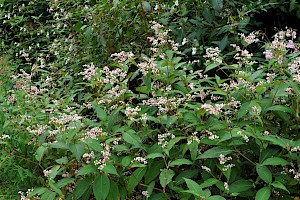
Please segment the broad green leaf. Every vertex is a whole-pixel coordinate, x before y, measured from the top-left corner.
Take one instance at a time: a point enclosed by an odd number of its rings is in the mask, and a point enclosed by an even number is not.
[[[134,189],[138,184],[141,180],[145,174],[147,169],[146,167],[141,167],[143,168],[139,168],[134,171],[129,178],[127,188],[128,193],[132,193]]]
[[[65,143],[58,141],[50,144],[49,143],[49,147],[53,148],[62,149],[69,150],[69,145],[68,145]]]
[[[80,181],[77,185],[73,193],[74,195],[74,199],[80,199],[80,198],[88,189],[91,185],[92,183],[92,179],[89,177],[90,178],[86,178]]]
[[[151,6],[149,2],[145,1],[142,2],[143,8],[146,12],[152,11],[151,10]]]
[[[207,72],[219,66],[221,64],[219,63],[212,63],[210,64],[206,67],[205,72]]]
[[[68,162],[68,158],[65,156],[61,158],[54,160],[59,164],[67,164]]]
[[[260,165],[280,165],[284,166],[285,165],[289,165],[290,163],[284,159],[277,157],[271,157],[273,158],[268,158]]]
[[[267,186],[262,188],[256,193],[255,200],[269,200],[271,193],[271,191],[269,187]]]
[[[275,181],[271,183],[271,185],[277,188],[287,191],[289,193],[290,193],[287,189],[282,183],[278,181]]]
[[[97,117],[101,120],[103,120],[107,118],[107,114],[105,110],[104,109],[100,107],[96,107],[95,112],[96,110]]]
[[[215,196],[211,196],[206,199],[207,200],[227,200],[223,197],[218,195],[213,195]]]
[[[169,169],[163,169],[160,174],[159,178],[161,186],[164,188],[171,182],[172,178],[175,174],[173,170]]]
[[[39,195],[40,196],[44,193],[48,191],[49,191],[49,189],[44,187],[40,187],[36,188],[32,191],[29,193],[29,197],[34,197],[32,196]]]
[[[160,172],[160,171],[164,166],[165,165],[163,161],[161,159],[160,161],[154,162],[149,166],[145,175],[145,184],[148,184],[159,176]]]
[[[76,175],[76,176],[85,175],[96,172],[97,171],[97,167],[93,166],[95,165],[90,164],[88,165],[86,165],[80,168],[80,169]]]
[[[44,155],[48,149],[48,148],[47,144],[44,144],[38,148],[36,152],[35,159],[36,157],[36,160],[40,162],[42,159]]]
[[[204,181],[204,182],[200,184],[200,187],[203,188],[209,187],[219,182],[221,182],[215,178],[210,178]]]
[[[193,180],[184,178],[185,181],[190,191],[192,191],[197,195],[195,196],[201,197],[199,196],[203,193],[202,189],[199,184],[194,181]]]
[[[210,158],[216,158],[220,156],[221,154],[225,156],[231,153],[232,151],[233,150],[229,147],[214,147],[206,151],[202,154],[197,157],[197,159]]]
[[[178,159],[174,161],[173,161],[168,165],[171,167],[173,167],[177,165],[185,165],[183,164],[188,165],[193,164],[190,160],[184,159]]]
[[[256,164],[256,170],[260,178],[267,183],[271,183],[272,181],[272,174],[270,170],[265,166],[264,165]]]
[[[62,195],[62,191],[58,188],[54,181],[55,180],[50,179],[48,183],[48,184],[51,188],[53,190],[58,194],[61,196]]]
[[[105,200],[108,195],[110,187],[110,181],[106,174],[102,174],[97,176],[96,175],[93,185],[93,193],[96,198],[96,200]]]
[[[238,193],[246,191],[252,188],[253,187],[253,183],[251,181],[245,180],[239,180],[234,182],[230,185],[229,190],[229,192],[232,193]]]
[[[164,157],[163,154],[159,153],[152,153],[150,154],[149,154],[144,158],[149,159],[153,159],[159,157]]]
[[[221,12],[223,8],[223,0],[212,0],[211,3],[212,1],[213,9],[217,12]]]
[[[130,144],[134,145],[133,146],[133,148],[143,148],[142,145],[141,139],[132,131],[128,131],[124,133],[123,134],[123,139]]]
[[[278,111],[290,113],[293,113],[292,109],[286,106],[280,105],[276,105],[272,106],[264,110],[267,111],[271,110],[274,111]]]
[[[48,191],[44,193],[41,197],[42,200],[55,200],[56,194],[55,192],[48,190]]]
[[[165,149],[165,150],[170,151],[175,144],[181,140],[185,138],[183,137],[176,137],[172,139],[171,139]]]
[[[74,182],[76,180],[73,178],[64,178],[60,180],[56,183],[56,186],[59,188],[61,188],[69,184]]]
[[[107,165],[102,169],[102,171],[107,173],[110,174],[116,175],[119,176],[119,175],[115,167],[112,163],[109,162],[105,164]]]
[[[80,157],[83,155],[84,151],[84,145],[82,144],[77,143],[79,144],[71,144],[70,146],[70,150],[73,154],[77,160],[80,160]]]
[[[285,149],[287,149],[287,145],[290,145],[290,140],[282,138],[278,137],[280,136],[274,135],[270,135],[266,136],[263,136],[259,138],[262,140],[270,141],[271,143],[271,144],[280,146]]]
[[[107,197],[107,199],[112,200],[118,200],[120,199],[119,188],[117,184],[118,183],[113,182],[115,181],[110,181],[110,188],[109,193]]]

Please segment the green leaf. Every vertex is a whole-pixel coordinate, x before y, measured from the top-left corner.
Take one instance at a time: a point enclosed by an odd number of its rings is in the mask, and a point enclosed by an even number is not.
[[[202,154],[197,157],[197,159],[210,158],[216,158],[220,156],[220,154],[224,155],[225,156],[231,153],[232,151],[233,150],[229,147],[214,147],[206,151]]]
[[[50,144],[49,143],[49,147],[53,148],[62,149],[69,150],[69,146],[66,144],[62,142],[58,141]]]
[[[42,144],[42,146],[41,146],[37,149],[35,157],[37,161],[41,162],[42,159],[44,155],[48,149],[48,148],[47,144]]]
[[[74,182],[75,179],[73,178],[64,178],[60,180],[56,183],[56,186],[59,188],[61,188],[69,184]]]
[[[269,141],[271,142],[271,144],[280,146],[285,149],[287,149],[287,145],[290,145],[290,140],[282,138],[278,137],[280,136],[274,135],[270,135],[266,136],[263,136],[259,139]]]
[[[220,181],[214,178],[210,178],[204,181],[204,182],[200,184],[200,187],[203,188],[209,187],[219,182],[220,182]]]
[[[61,196],[62,195],[62,191],[57,187],[54,181],[55,180],[50,179],[52,180],[49,180],[48,184],[51,188],[53,190],[58,194]]]
[[[212,0],[213,9],[217,12],[221,12],[223,7],[223,1],[221,0]]]
[[[207,72],[219,66],[221,64],[219,63],[212,63],[210,64],[206,67],[205,72]]]
[[[159,178],[161,186],[164,188],[171,182],[172,178],[175,174],[173,170],[169,169],[163,169],[160,174]]]
[[[256,170],[260,178],[267,183],[271,183],[272,181],[272,174],[270,170],[265,166],[264,165],[256,164]]]
[[[271,183],[271,185],[277,188],[287,191],[289,193],[290,193],[287,189],[282,183],[278,181],[275,181]]]
[[[34,197],[32,196],[39,195],[40,196],[44,193],[48,191],[49,191],[49,189],[44,187],[38,187],[40,188],[35,188],[34,190],[29,193],[29,198]]]
[[[78,161],[79,161],[81,156],[82,156],[84,152],[84,148],[83,144],[71,144],[70,146],[70,150]]]
[[[145,174],[147,169],[146,167],[141,167],[143,168],[139,168],[135,170],[129,178],[127,188],[128,193],[131,193],[141,180]]]
[[[290,163],[284,159],[277,157],[271,157],[273,158],[268,158],[260,165],[280,165],[284,166],[285,165],[289,165]]]
[[[54,200],[56,196],[56,193],[52,191],[48,190],[48,191],[44,193],[41,197],[42,200]]]
[[[297,0],[290,0],[290,3],[289,12],[293,11],[295,9],[296,1]]]
[[[59,164],[67,164],[68,162],[68,158],[65,156],[61,158],[54,160]]]
[[[207,200],[227,200],[223,197],[218,195],[213,195],[215,196],[211,196],[206,199]]]
[[[246,191],[252,188],[253,187],[253,183],[251,181],[245,180],[240,180],[236,181],[230,185],[229,190],[230,193],[238,193]]]
[[[100,107],[96,107],[95,112],[96,110],[97,117],[101,120],[103,120],[107,118],[107,114],[105,110],[104,109]]]
[[[149,184],[150,182],[158,177],[160,173],[160,171],[164,166],[165,165],[163,161],[161,159],[160,161],[154,162],[149,166],[145,175],[145,184]]]
[[[194,181],[193,180],[184,178],[185,181],[190,191],[194,192],[196,195],[196,196],[201,197],[199,196],[203,193],[202,189],[199,184]]]
[[[96,175],[93,185],[93,193],[96,198],[96,200],[105,200],[108,195],[110,187],[110,181],[106,174],[102,174],[97,176]]]
[[[102,170],[102,171],[107,173],[110,174],[116,175],[119,176],[119,175],[114,165],[113,164],[108,162],[108,164],[107,162],[105,166]]]
[[[79,182],[76,187],[74,191],[74,199],[80,199],[81,196],[88,190],[92,183],[92,179],[90,177],[85,179],[84,179]]]
[[[271,191],[269,187],[267,186],[262,188],[256,193],[255,200],[269,200],[271,193]]]
[[[151,10],[151,6],[149,2],[145,1],[142,2],[143,8],[146,12],[152,11]]]
[[[85,175],[93,173],[97,171],[97,169],[94,165],[90,164],[88,165],[86,165],[80,168],[80,169],[76,175],[76,176]]]
[[[133,145],[133,148],[143,148],[142,145],[142,143],[140,137],[136,135],[134,131],[128,131],[124,133],[123,134],[123,139],[128,143]]]
[[[272,106],[264,110],[267,111],[271,110],[274,111],[278,111],[290,113],[293,113],[292,109],[286,106],[280,105],[276,105]]]
[[[171,167],[173,167],[177,165],[184,165],[182,164],[189,165],[193,163],[189,160],[185,159],[178,159],[174,161],[173,161],[168,165]]]
[[[159,157],[164,157],[163,154],[159,153],[152,153],[150,154],[149,154],[144,158],[149,159],[153,159]]]
[[[119,188],[117,184],[113,181],[111,181],[110,184],[110,189],[109,193],[107,197],[107,199],[112,200],[117,200],[121,199],[120,196],[119,192]]]

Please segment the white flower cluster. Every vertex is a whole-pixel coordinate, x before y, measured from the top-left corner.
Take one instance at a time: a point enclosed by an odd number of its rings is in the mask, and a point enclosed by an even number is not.
[[[221,153],[219,157],[218,160],[219,158],[219,162],[222,166],[223,165],[225,166],[223,167],[223,171],[226,171],[231,168],[235,166],[235,164],[230,164],[224,165],[225,163],[230,160],[232,160],[232,157],[226,157],[222,154]]]
[[[253,32],[251,33],[247,36],[244,35],[244,33],[239,33],[238,35],[249,45],[253,43],[255,43],[259,41],[259,40]]]
[[[130,120],[134,121],[138,121],[133,117],[137,116],[139,111],[141,111],[141,109],[138,105],[136,108],[129,107],[128,103],[126,106],[125,112],[126,118],[127,116]]]
[[[134,58],[134,54],[132,52],[128,52],[122,51],[121,52],[112,54],[111,57],[112,57],[114,61],[116,61],[120,64],[124,63],[126,60],[130,60],[130,59]]]
[[[175,138],[175,134],[174,136],[172,133],[168,132],[169,133],[159,134],[158,135],[158,144],[162,146],[162,148],[165,148],[168,144],[168,140],[171,139]]]
[[[138,66],[144,77],[145,76],[146,76],[150,70],[152,73],[152,74],[156,75],[158,73],[158,69],[156,68],[157,64],[155,63],[154,62],[155,58],[151,58],[143,57],[144,62],[139,63]]]
[[[91,61],[91,63],[87,65],[83,65],[84,69],[84,71],[79,73],[79,74],[84,75],[84,78],[82,79],[91,80],[91,78],[97,74],[96,70],[99,68],[95,67],[93,63]]]
[[[170,98],[164,97],[158,97],[154,98],[151,98],[147,100],[143,100],[143,105],[146,105],[158,107],[160,113],[166,113],[177,108],[185,99],[186,98],[178,98],[174,97]]]
[[[101,158],[94,161],[94,164],[97,165],[98,165],[98,169],[101,170],[106,166],[106,164],[109,160],[110,152],[110,148],[107,144],[101,143],[101,147],[102,146],[104,150],[102,151],[101,151],[103,158],[102,160]]]
[[[11,137],[8,135],[3,134],[5,135],[0,136],[0,141],[1,141],[7,138],[9,139]]]
[[[198,132],[193,132],[191,136],[189,138],[187,142],[188,146],[189,145],[194,141],[197,141],[195,142],[200,143],[200,140],[198,136],[197,137]]]
[[[226,105],[222,103],[220,104],[215,104],[214,106],[209,104],[206,104],[206,103],[202,105],[201,108],[206,110],[209,114],[217,115],[223,112],[222,111],[221,109]]]
[[[221,61],[219,54],[220,56],[220,51],[218,47],[214,48],[210,47],[211,48],[207,48],[206,51],[206,55],[202,56],[209,59],[205,62],[207,63],[211,63],[209,62],[213,61],[213,63],[222,63],[222,59]]]
[[[134,158],[131,162],[131,163],[135,162],[139,162],[146,165],[147,164],[147,160],[145,158],[141,157],[138,157]]]
[[[245,141],[245,142],[249,142],[249,140],[248,136],[244,135],[243,132],[244,131],[238,131],[237,134],[242,136]]]
[[[103,132],[102,128],[96,127],[93,128],[87,132],[81,140],[84,140],[82,141],[89,139],[89,138],[98,140],[97,136],[98,138],[98,136],[107,135],[107,133],[105,132]]]
[[[88,165],[91,161],[91,159],[95,158],[94,152],[93,151],[90,153],[86,153],[82,155],[84,156],[82,156],[86,161],[86,162]]]

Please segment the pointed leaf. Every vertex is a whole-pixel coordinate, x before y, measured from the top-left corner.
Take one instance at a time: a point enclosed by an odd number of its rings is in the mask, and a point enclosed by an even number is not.
[[[257,164],[256,167],[257,172],[260,178],[267,183],[271,183],[272,181],[272,174],[271,172],[266,166]]]
[[[171,182],[172,178],[175,174],[173,170],[169,169],[163,169],[160,174],[159,178],[161,186],[164,188]]]
[[[229,147],[214,147],[206,151],[202,154],[197,157],[197,159],[210,158],[216,158],[220,156],[220,154],[224,155],[225,156],[231,153],[232,151],[233,150]]]
[[[271,157],[273,158],[268,158],[261,164],[264,165],[280,165],[284,166],[285,165],[289,165],[290,163],[284,159],[277,157]]]
[[[278,181],[274,181],[271,185],[277,188],[287,191],[289,193],[290,193],[287,189],[282,183]]]
[[[168,165],[171,167],[173,167],[177,165],[184,165],[182,164],[189,165],[193,163],[189,160],[185,159],[178,159],[174,161],[173,161]]]
[[[110,181],[108,177],[104,174],[102,174],[95,177],[95,178],[93,186],[93,191],[94,195],[96,198],[96,200],[105,200],[108,195],[110,187]]]
[[[266,187],[261,188],[256,194],[255,200],[269,200],[271,193],[271,192],[270,188],[266,186]]]

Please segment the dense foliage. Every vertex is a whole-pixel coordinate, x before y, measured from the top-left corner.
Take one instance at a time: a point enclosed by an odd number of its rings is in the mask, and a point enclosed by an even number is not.
[[[274,30],[264,31],[263,19],[254,17],[274,9],[281,10],[281,16],[292,16],[300,19],[300,4],[295,1],[224,1],[220,0],[202,1],[184,1],[58,0],[1,0],[0,5],[0,36],[1,40],[0,79],[0,144],[1,148],[0,199],[106,199],[110,200],[119,199],[202,199],[211,200],[234,199],[293,199],[299,195],[300,167],[300,118],[299,114],[300,88],[300,42],[296,31],[285,22],[278,22],[275,36],[267,35]]]

